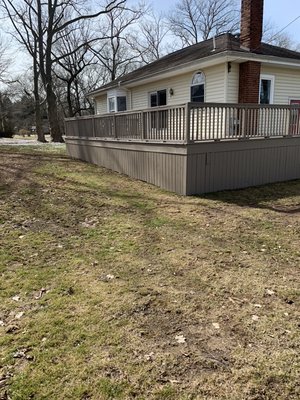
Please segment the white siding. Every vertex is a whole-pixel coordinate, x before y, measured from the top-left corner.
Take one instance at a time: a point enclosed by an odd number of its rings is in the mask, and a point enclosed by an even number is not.
[[[128,109],[137,110],[144,109],[149,107],[149,93],[158,90],[167,89],[167,105],[176,105],[186,103],[190,101],[190,86],[194,73],[200,70],[204,72],[206,78],[205,97],[205,102],[217,102],[238,103],[239,81],[239,63],[231,63],[231,71],[228,73],[227,62],[216,66],[197,70],[193,72],[182,74],[177,76],[142,85],[137,86],[128,90],[127,97],[127,103]],[[300,71],[292,69],[266,65],[262,65],[260,74],[275,75],[274,104],[289,104],[291,99],[300,99]],[[97,114],[102,114],[107,113],[107,94],[95,98],[97,106]],[[171,87],[174,91],[174,95],[170,97],[169,90]]]
[[[231,70],[232,71],[228,72],[227,79],[227,97],[226,102],[231,103],[238,103],[239,82],[239,64],[235,63],[231,63]]]
[[[149,93],[158,90],[167,89],[167,105],[176,105],[186,103],[190,101],[190,87],[192,80],[194,74],[200,70],[200,69],[193,72],[180,75],[174,77],[135,87],[131,89],[132,93],[132,109],[141,109],[149,107]],[[223,64],[209,68],[203,69],[200,71],[204,72],[206,81],[205,86],[205,102],[224,102],[224,64]],[[174,91],[174,95],[170,97],[169,90],[171,87]]]
[[[95,98],[96,108],[96,114],[103,114],[107,113],[107,96],[106,94]]]
[[[190,101],[190,87],[194,73],[198,72],[200,70],[204,72],[206,80],[205,87],[205,102],[225,102],[225,80],[224,78],[225,64],[220,64],[220,65],[204,69],[195,70],[194,72],[182,74],[168,79],[159,80],[155,82],[137,86],[128,90],[127,99],[128,109],[137,110],[144,109],[149,107],[149,93],[158,90],[167,89],[167,105],[176,105],[186,103]],[[103,95],[96,98],[97,108],[97,114],[102,114],[107,113],[107,104],[106,95]],[[174,93],[172,97],[169,93],[169,88],[172,88]]]
[[[224,78],[225,68],[226,64],[220,64],[222,65],[215,66],[204,70],[206,77],[206,96],[205,101],[208,102],[221,102],[221,103],[225,102],[225,85],[226,83]]]
[[[274,104],[289,104],[291,99],[300,99],[300,70],[296,70],[287,68],[266,66],[262,66],[261,70],[261,74],[274,75],[275,79],[274,98]]]
[[[189,97],[190,89],[189,90],[192,74],[186,75],[181,75],[167,79],[162,80],[135,87],[131,89],[132,107],[133,110],[140,109],[144,109],[149,107],[149,93],[155,91],[160,90],[167,89],[167,105],[173,105],[185,103],[188,101]],[[170,96],[169,89],[172,88],[174,92],[173,96]]]

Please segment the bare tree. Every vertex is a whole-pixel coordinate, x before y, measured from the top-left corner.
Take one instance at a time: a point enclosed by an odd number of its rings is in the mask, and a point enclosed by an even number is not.
[[[8,67],[10,63],[10,60],[7,54],[7,46],[5,46],[3,37],[1,35],[0,37],[0,82],[4,82],[6,77]]]
[[[132,49],[128,42],[128,38],[133,27],[140,19],[143,16],[147,9],[144,3],[139,3],[137,7],[127,8],[117,8],[113,9],[102,18],[98,36],[107,39],[100,42],[98,48],[94,48],[94,53],[97,58],[104,68],[108,71],[110,80],[114,80],[118,77],[123,75],[129,72],[136,67],[139,63],[140,54],[132,51]]]
[[[132,49],[134,53],[139,54],[142,63],[147,64],[156,60],[168,53],[167,48],[169,44],[167,46],[167,36],[170,30],[167,22],[165,18],[162,14],[157,14],[151,13],[143,18],[138,25],[138,29],[131,33],[128,37],[127,41]]]
[[[53,53],[54,48],[64,36],[63,32],[68,28],[72,28],[77,22],[85,20],[92,20],[117,8],[125,4],[126,0],[113,0],[108,2],[106,7],[92,11],[87,8],[92,6],[93,2],[77,0],[65,0],[60,2],[57,0],[49,0],[45,2],[41,0],[1,0],[2,7],[14,27],[16,34],[27,50],[27,42],[36,43],[38,55],[38,61],[39,73],[45,89],[48,109],[48,114],[52,140],[56,142],[62,142],[62,131],[58,116],[57,100],[53,81],[55,60]],[[86,43],[81,43],[79,47],[84,47]]]
[[[297,51],[298,47],[299,49],[299,44],[297,45],[289,33],[282,31],[270,20],[266,20],[264,24],[263,31],[263,42],[273,45]]]
[[[21,46],[25,47],[32,60],[33,89],[33,93],[35,100],[35,118],[36,130],[38,141],[42,142],[46,142],[45,136],[43,130],[41,112],[41,104],[39,91],[40,85],[39,53],[38,46],[38,39],[37,35],[32,35],[33,31],[37,29],[35,14],[31,7],[24,7],[19,9],[24,11],[22,12],[28,11],[28,15],[27,17],[30,22],[30,25],[25,22],[25,17],[23,23],[14,19],[15,14],[13,10],[12,11],[4,1],[2,5],[6,11],[9,18],[13,27],[11,34],[15,39]]]
[[[5,91],[1,92],[0,90],[0,137],[12,137],[13,133],[12,115],[11,111],[12,107],[12,102],[8,93]]]
[[[89,67],[96,64],[96,55],[91,51],[91,47],[98,39],[91,34],[90,24],[86,21],[79,21],[71,30],[68,26],[63,33],[62,31],[63,38],[59,41],[59,45],[54,47],[55,56],[54,58],[56,65],[54,69],[57,78],[62,81],[65,88],[67,108],[65,115],[72,117],[76,115],[81,115],[83,111],[90,110],[90,104],[86,100],[82,90],[84,90],[86,79],[85,81],[84,75]],[[80,46],[83,41],[86,45],[84,46]]]
[[[203,40],[205,40],[214,35],[218,35],[227,32],[233,32],[239,29],[239,11],[235,0],[181,0],[176,3],[174,11],[169,14],[169,26],[173,34],[181,40],[183,46],[191,45]]]

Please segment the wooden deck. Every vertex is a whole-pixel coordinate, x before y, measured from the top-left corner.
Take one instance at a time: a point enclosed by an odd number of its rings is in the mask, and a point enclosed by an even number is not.
[[[189,103],[173,107],[162,107],[146,110],[68,119],[66,121],[66,141],[68,154],[72,157],[90,162],[156,185],[179,194],[187,195],[239,188],[293,179],[300,179],[300,116],[299,106],[280,106],[205,104]]]

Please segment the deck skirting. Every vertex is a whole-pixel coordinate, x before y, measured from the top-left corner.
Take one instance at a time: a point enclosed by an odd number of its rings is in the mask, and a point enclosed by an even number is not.
[[[185,144],[181,143],[148,143],[144,142],[105,140],[89,138],[66,137],[67,151],[70,157],[83,160],[127,175],[133,178],[148,182],[170,191],[183,195],[191,195],[240,188],[296,179],[300,179],[300,137],[295,137],[223,141]]]

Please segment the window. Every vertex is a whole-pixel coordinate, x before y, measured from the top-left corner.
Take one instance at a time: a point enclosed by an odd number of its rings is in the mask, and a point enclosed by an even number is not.
[[[203,72],[197,72],[194,76],[192,80],[191,89],[191,102],[204,102],[205,96],[205,76]]]
[[[260,100],[260,104],[271,104],[273,103],[274,89],[274,76],[268,75],[261,75],[260,80],[260,94],[259,96]]]
[[[163,106],[167,104],[167,93],[166,89],[150,93],[149,98],[150,96],[150,107],[152,107]]]
[[[108,106],[109,112],[113,112],[117,111],[115,109],[115,97],[112,97],[108,99]]]
[[[120,111],[126,111],[127,109],[127,101],[126,96],[121,96],[117,97],[117,110]]]
[[[126,96],[114,96],[108,98],[108,111],[111,112],[109,113],[118,111],[118,112],[127,110],[127,100]]]

